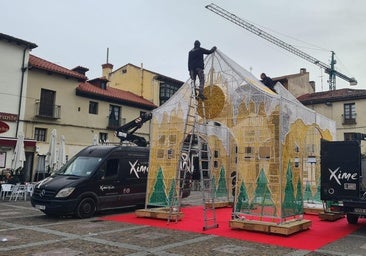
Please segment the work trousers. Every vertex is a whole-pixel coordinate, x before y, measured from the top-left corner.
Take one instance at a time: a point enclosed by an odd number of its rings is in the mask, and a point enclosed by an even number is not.
[[[204,70],[200,68],[196,68],[196,69],[190,71],[190,76],[191,78],[194,82],[195,83],[196,79],[197,75],[199,79],[199,93],[203,95],[203,91],[205,82]]]

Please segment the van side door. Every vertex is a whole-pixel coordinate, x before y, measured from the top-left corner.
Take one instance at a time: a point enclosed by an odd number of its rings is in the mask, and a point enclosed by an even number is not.
[[[148,155],[143,152],[137,152],[129,154],[121,159],[120,177],[122,181],[122,204],[137,205],[143,205],[145,202],[146,194],[146,190],[148,170]]]
[[[118,198],[120,185],[120,181],[118,178],[118,173],[120,162],[119,158],[113,158],[113,157],[106,160],[103,164],[98,171],[99,173],[98,184],[98,188],[97,188],[100,205],[100,209],[112,208],[115,207]]]

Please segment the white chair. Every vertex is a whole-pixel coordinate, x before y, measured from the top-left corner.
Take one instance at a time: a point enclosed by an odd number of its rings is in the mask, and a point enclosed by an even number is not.
[[[14,185],[12,184],[1,184],[1,196],[2,200],[6,199],[4,198],[10,196],[13,190]]]
[[[27,194],[31,197],[33,193],[34,188],[34,184],[33,183],[29,183],[27,184],[26,185],[26,194]]]
[[[13,188],[11,195],[9,199],[9,201],[12,200],[17,201],[18,197],[22,197],[25,201],[26,199],[26,185],[18,184],[16,184]]]

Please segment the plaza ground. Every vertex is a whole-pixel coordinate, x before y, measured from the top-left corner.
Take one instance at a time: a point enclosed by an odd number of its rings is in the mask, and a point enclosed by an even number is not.
[[[195,233],[120,222],[102,221],[101,217],[109,215],[131,213],[135,209],[127,209],[100,213],[95,217],[88,219],[62,218],[49,218],[39,211],[31,207],[29,201],[6,201],[0,200],[0,255],[32,255],[36,256],[57,255],[69,256],[84,255],[128,255],[132,256],[155,255],[176,256],[185,255],[275,255],[296,256],[309,255],[313,256],[322,255],[366,255],[366,220],[360,220],[360,228],[356,231],[315,251],[298,250],[265,244],[227,238],[201,233]],[[200,192],[193,192],[191,196],[183,201],[184,205],[196,205],[201,203]]]

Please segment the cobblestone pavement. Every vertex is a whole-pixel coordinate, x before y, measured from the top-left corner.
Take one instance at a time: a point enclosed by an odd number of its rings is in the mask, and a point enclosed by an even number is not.
[[[366,227],[362,227],[357,231],[344,238],[327,245],[316,251],[310,251],[298,250],[239,240],[210,235],[200,234],[117,222],[101,221],[98,217],[113,214],[129,213],[135,209],[122,210],[102,213],[95,217],[89,219],[61,218],[49,218],[39,211],[31,207],[29,200],[12,202],[0,200],[0,255],[15,255],[49,256],[58,255],[66,256],[87,255],[125,255],[134,256],[157,255],[161,256],[206,255],[228,256],[243,255],[274,255],[297,256],[308,255],[312,256],[325,255],[366,255]],[[190,199],[183,202],[185,204],[196,204],[202,202],[194,192]]]

